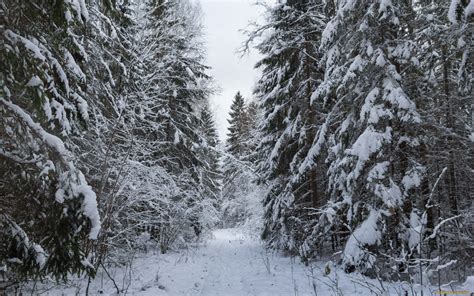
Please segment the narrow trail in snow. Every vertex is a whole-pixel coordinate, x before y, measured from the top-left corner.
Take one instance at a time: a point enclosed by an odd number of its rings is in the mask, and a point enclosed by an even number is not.
[[[347,274],[333,265],[329,275],[325,274],[325,261],[315,262],[308,267],[293,258],[283,256],[279,253],[266,251],[261,241],[254,237],[248,237],[241,229],[223,229],[214,231],[213,236],[206,244],[188,250],[159,254],[158,250],[153,250],[147,253],[140,253],[133,259],[132,269],[121,267],[108,270],[121,291],[120,295],[182,296],[259,296],[364,295],[402,295],[412,287],[400,284],[392,285],[384,283],[382,287],[378,281],[369,279],[357,274]],[[117,290],[102,270],[90,286],[90,295],[117,295]],[[87,284],[86,280],[80,279],[66,287],[47,288],[43,295],[83,295]],[[415,292],[420,290],[415,286]],[[429,295],[428,288],[425,294]]]
[[[349,295],[368,295],[378,290],[376,282],[354,274],[349,275],[339,270],[333,269],[329,276],[323,275],[324,263],[315,264],[313,269],[304,265],[297,259],[283,256],[279,253],[267,251],[260,240],[244,235],[241,229],[221,229],[214,231],[212,238],[204,245],[187,252],[158,255],[143,254],[144,256],[136,259],[134,266],[135,280],[130,287],[129,294],[135,295],[198,296],[272,296]],[[400,295],[401,291],[391,291],[382,295]]]
[[[263,295],[263,293],[270,295],[276,295],[277,290],[271,291],[277,282],[276,274],[269,273],[265,265],[267,261],[267,255],[263,248],[259,242],[247,239],[240,233],[235,230],[221,230],[214,232],[214,237],[202,251],[208,256],[208,260],[205,264],[208,274],[199,295]]]
[[[246,295],[272,296],[281,295],[313,295],[306,268],[298,263],[293,263],[291,258],[283,257],[267,252],[259,240],[246,237],[239,229],[223,229],[214,231],[214,237],[203,246],[186,255],[181,256],[173,261],[169,255],[164,255],[165,260],[157,263],[165,276],[158,281],[166,288],[160,291],[154,289],[142,291],[136,295],[193,295],[212,296],[217,295],[221,296]]]

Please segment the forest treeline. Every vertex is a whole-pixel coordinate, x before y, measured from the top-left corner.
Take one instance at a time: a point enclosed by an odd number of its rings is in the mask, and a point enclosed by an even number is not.
[[[152,239],[163,252],[201,239],[215,226],[258,225],[268,246],[300,257],[304,262],[328,256],[348,272],[359,271],[381,279],[448,282],[472,274],[474,250],[473,147],[472,45],[474,2],[467,0],[436,1],[358,0],[282,0],[265,7],[267,21],[250,29],[242,51],[255,47],[263,57],[256,66],[262,70],[252,99],[247,101],[238,93],[233,100],[228,137],[224,148],[219,143],[208,101],[215,88],[207,72],[199,6],[189,0],[57,0],[53,1],[11,0],[1,2],[0,122],[0,274],[10,284],[50,276],[62,280],[73,274],[93,276],[98,269],[111,262],[127,262],[128,254]]]
[[[474,2],[467,0],[437,1],[353,0],[331,1],[309,0],[288,0],[266,7],[266,22],[249,30],[245,51],[253,43],[263,57],[258,63],[262,73],[254,92],[261,112],[255,135],[258,180],[270,187],[264,199],[264,228],[262,236],[271,247],[286,250],[307,260],[331,253],[347,272],[358,271],[385,279],[405,280],[409,278],[425,281],[428,276],[436,283],[462,279],[472,273],[474,249],[473,171],[474,167],[473,130],[472,47]]]
[[[200,7],[188,1],[110,1],[59,0],[55,1],[11,0],[1,2],[0,153],[0,273],[9,284],[49,276],[65,280],[70,274],[87,274],[91,276],[111,258],[117,262],[131,250],[140,247],[140,242],[152,238],[157,240],[162,252],[173,246],[179,246],[203,236],[219,221],[220,172],[216,147],[218,140],[207,99],[213,91],[212,79],[205,73]]]

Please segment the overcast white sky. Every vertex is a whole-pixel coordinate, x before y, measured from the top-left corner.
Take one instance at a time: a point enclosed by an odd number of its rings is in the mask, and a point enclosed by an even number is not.
[[[255,50],[251,50],[251,54],[242,58],[236,52],[240,47],[245,37],[239,30],[247,28],[249,22],[261,18],[261,9],[253,4],[255,0],[200,0],[204,14],[204,19],[205,39],[207,43],[207,65],[212,67],[210,73],[214,78],[221,90],[221,92],[211,98],[211,107],[214,112],[218,131],[221,139],[224,140],[227,132],[228,123],[227,120],[231,103],[237,91],[241,91],[242,95],[247,99],[251,98],[252,89],[259,75],[257,70],[253,69],[255,64],[260,58]]]

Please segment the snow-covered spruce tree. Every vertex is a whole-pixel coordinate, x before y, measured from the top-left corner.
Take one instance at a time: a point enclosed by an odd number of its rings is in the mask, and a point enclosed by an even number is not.
[[[131,82],[134,78],[132,74],[136,70],[130,66],[137,60],[133,50],[135,33],[133,23],[130,5],[125,3],[119,4],[106,1],[101,1],[89,4],[89,18],[86,35],[84,39],[84,50],[86,54],[82,63],[87,66],[83,68],[86,76],[90,78],[85,89],[83,97],[87,98],[89,119],[84,125],[86,132],[71,135],[72,148],[77,156],[77,164],[85,173],[91,185],[96,192],[100,213],[103,218],[102,230],[98,239],[91,247],[94,251],[95,255],[93,264],[98,267],[108,255],[108,251],[115,248],[114,242],[109,239],[115,229],[116,215],[117,195],[122,186],[128,182],[126,173],[131,171],[127,162],[130,158],[133,139],[130,135],[130,130],[132,126],[125,115],[136,111],[128,109],[130,98],[135,91]]]
[[[216,151],[211,149],[214,144],[206,135],[209,122],[200,118],[201,110],[207,108],[208,76],[193,76],[193,70],[200,75],[194,66],[202,45],[195,43],[199,28],[191,24],[199,19],[195,7],[182,2],[165,1],[146,1],[117,8],[114,17],[125,9],[127,18],[116,26],[116,40],[108,42],[116,47],[105,51],[115,53],[114,58],[106,64],[111,65],[106,85],[119,81],[106,94],[116,98],[116,103],[111,109],[110,129],[106,137],[106,152],[99,166],[108,172],[100,178],[104,218],[101,246],[113,249],[115,255],[122,255],[127,249],[141,247],[145,244],[158,244],[163,252],[186,236],[190,238],[195,236],[191,219],[201,219],[202,224],[212,224],[217,216],[215,208],[218,191],[215,168],[203,158]],[[190,199],[200,200],[191,210]],[[182,139],[186,146],[177,149]],[[192,167],[191,161],[196,161],[196,166]],[[196,231],[201,231],[197,224]]]
[[[231,108],[229,123],[230,124],[225,147],[225,156],[223,161],[224,177],[224,183],[222,191],[223,202],[222,209],[224,227],[232,227],[246,222],[246,220],[251,219],[252,211],[255,207],[256,196],[259,192],[258,185],[253,183],[256,177],[255,172],[255,156],[257,124],[258,106],[255,102],[246,103],[239,91],[234,98]]]
[[[100,256],[97,261],[99,265],[112,251],[112,256],[120,256],[136,248],[157,240],[165,250],[169,240],[157,234],[170,223],[171,209],[179,208],[179,204],[173,204],[170,199],[178,190],[173,178],[163,167],[161,163],[165,157],[160,155],[165,134],[163,122],[159,111],[164,103],[160,95],[160,86],[158,82],[164,71],[160,61],[154,31],[149,29],[151,21],[158,27],[163,24],[152,2],[126,2],[111,8],[111,13],[98,15],[112,28],[95,28],[101,33],[97,36],[103,39],[103,48],[98,48],[97,53],[103,65],[100,82],[107,90],[98,96],[106,103],[98,109],[105,107],[108,111],[100,120],[102,129],[96,130],[102,146],[95,147],[98,151],[96,160],[89,163],[95,173],[101,208],[103,215],[103,231],[97,246]]]
[[[260,109],[259,104],[254,100],[246,102],[245,115],[244,119],[245,123],[245,132],[242,138],[243,144],[245,148],[245,154],[241,156],[241,160],[245,161],[254,167],[256,163],[257,157],[257,147],[259,142],[258,133],[258,124],[260,116]]]
[[[201,112],[200,121],[201,130],[200,131],[201,143],[200,152],[202,161],[204,165],[200,178],[201,188],[201,194],[214,204],[211,208],[219,210],[221,201],[222,177],[221,166],[220,162],[221,156],[219,149],[219,140],[213,117],[208,106],[205,106]],[[208,214],[216,214],[212,212]]]
[[[419,143],[417,132],[421,119],[411,90],[407,85],[419,66],[416,49],[412,39],[410,22],[414,17],[413,7],[407,2],[349,0],[338,3],[335,15],[328,23],[323,33],[321,48],[325,51],[326,69],[325,79],[313,96],[333,101],[331,109],[318,135],[322,142],[327,141],[329,170],[329,201],[324,209],[318,226],[327,233],[336,235],[345,242],[342,260],[346,270],[376,271],[380,268],[396,273],[405,270],[410,242],[415,238],[411,236],[410,219],[414,211],[414,205],[420,197],[418,188],[423,177],[424,168],[418,159]]]
[[[67,140],[69,136],[80,131],[83,123],[88,122],[89,114],[87,98],[83,97],[88,79],[84,73],[82,63],[86,57],[83,44],[84,26],[90,17],[84,1],[66,2],[7,1],[2,4],[2,28],[0,92],[0,197],[0,249],[1,263],[11,280],[20,280],[52,274],[55,278],[66,278],[68,274],[87,272],[92,275],[94,271],[88,260],[86,245],[89,239],[96,239],[100,228],[100,223],[95,194],[87,183],[83,174],[76,166]]]
[[[208,181],[209,164],[201,157],[204,150],[210,149],[206,143],[206,138],[202,133],[203,122],[200,117],[202,111],[208,104],[207,99],[211,92],[210,79],[205,73],[207,67],[202,64],[204,55],[201,38],[200,11],[198,6],[187,1],[150,1],[148,4],[150,13],[146,29],[147,35],[143,45],[147,67],[144,77],[147,86],[145,94],[155,102],[154,110],[156,121],[162,128],[163,136],[160,144],[154,152],[154,162],[165,169],[172,177],[178,189],[177,193],[169,198],[175,206],[172,218],[181,223],[165,223],[171,233],[186,240],[200,235],[203,230],[207,230],[217,221],[218,213],[214,206],[216,197],[208,192],[216,192],[213,183]]]
[[[246,120],[246,105],[245,101],[240,92],[237,92],[232,102],[231,109],[229,113],[230,119],[228,119],[229,127],[226,142],[226,151],[231,154],[235,156],[241,156],[246,152],[246,148],[244,146],[244,135],[246,132],[247,125]]]
[[[247,127],[248,118],[246,112],[246,104],[244,99],[240,92],[237,92],[233,99],[229,114],[230,118],[228,120],[229,125],[227,137],[225,145],[225,156],[223,161],[224,175],[224,184],[222,193],[223,199],[223,206],[222,211],[224,227],[231,227],[244,220],[245,215],[245,206],[243,199],[248,188],[243,187],[249,185],[253,177],[249,179],[242,180],[244,172],[247,164],[242,164],[242,159],[248,152],[244,142],[248,132]],[[244,175],[249,177],[248,173]]]
[[[324,169],[318,178],[317,168],[311,168],[297,177],[299,164],[310,147],[321,118],[321,105],[311,103],[311,95],[323,76],[319,61],[318,45],[324,26],[321,1],[281,1],[269,9],[267,23],[255,30],[250,36],[250,41],[264,35],[257,48],[264,57],[257,65],[264,73],[257,85],[255,93],[262,109],[263,117],[260,128],[262,139],[258,147],[259,159],[258,170],[262,179],[270,183],[270,191],[265,200],[265,227],[263,236],[271,246],[288,250],[297,253],[305,237],[306,225],[309,221],[308,210],[317,205],[323,200],[316,185],[324,180]]]
[[[421,188],[422,198],[417,204],[418,214],[414,220],[418,222],[418,235],[424,239],[413,244],[414,259],[421,258],[426,265],[431,264],[433,270],[436,270],[437,282],[447,282],[453,280],[462,280],[469,266],[473,252],[472,247],[473,238],[470,230],[473,224],[472,207],[473,178],[471,173],[473,168],[472,127],[472,61],[471,53],[472,41],[474,4],[467,1],[447,1],[443,2],[422,1],[418,2],[417,28],[414,32],[416,42],[420,49],[419,57],[423,76],[417,80],[415,86],[420,96],[424,98],[419,108],[423,118],[423,125],[426,132],[420,139],[420,157],[426,168],[426,176]],[[446,266],[445,270],[441,270],[438,266]]]
[[[216,208],[219,194],[218,159],[216,152],[211,119],[205,111],[210,90],[209,79],[204,73],[198,9],[186,1],[117,2],[113,1],[83,2],[58,1],[54,3],[38,5],[32,2],[10,1],[2,10],[2,21],[5,25],[2,34],[2,66],[0,108],[0,153],[1,195],[6,197],[1,203],[1,264],[19,278],[50,274],[60,277],[86,270],[92,275],[94,268],[106,262],[109,251],[137,246],[133,243],[144,229],[151,229],[164,251],[178,238],[192,237],[213,225],[218,217]],[[96,239],[99,226],[94,190],[97,194],[100,210],[104,218],[103,229],[97,242],[91,244],[87,236]],[[87,257],[93,251],[97,256]],[[84,180],[89,180],[92,188]]]

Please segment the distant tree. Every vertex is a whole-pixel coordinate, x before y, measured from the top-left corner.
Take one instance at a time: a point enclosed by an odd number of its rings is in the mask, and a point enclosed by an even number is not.
[[[255,164],[256,158],[256,149],[258,145],[258,138],[256,135],[258,132],[258,122],[260,113],[260,109],[258,103],[252,100],[246,103],[244,123],[244,131],[242,139],[242,144],[244,147],[245,154],[241,155],[242,160]]]
[[[232,154],[237,157],[241,156],[245,150],[243,137],[247,127],[246,124],[246,108],[245,101],[240,92],[237,92],[232,103],[230,114],[229,112],[230,119],[228,119],[229,125],[226,143],[226,151]]]
[[[211,208],[219,210],[221,201],[222,177],[223,179],[220,162],[221,160],[221,154],[219,150],[219,140],[214,120],[207,106],[201,111],[201,133],[203,142],[201,150],[202,158],[205,168],[201,177],[202,190],[207,199],[212,202],[213,206]],[[216,213],[210,213],[211,215]]]
[[[235,97],[231,107],[229,123],[229,131],[223,161],[223,171],[224,179],[222,193],[222,209],[224,226],[229,227],[233,227],[239,224],[243,224],[247,219],[251,218],[256,193],[259,192],[258,186],[252,182],[255,178],[255,155],[257,126],[258,106],[255,102],[246,103],[239,91]]]

